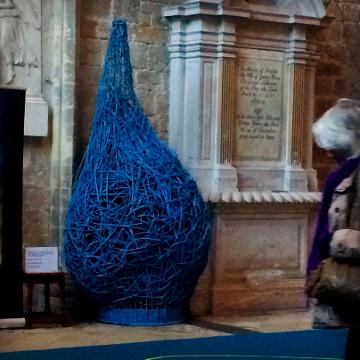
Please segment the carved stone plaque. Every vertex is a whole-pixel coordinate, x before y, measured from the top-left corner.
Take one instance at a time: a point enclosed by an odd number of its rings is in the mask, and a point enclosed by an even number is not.
[[[263,51],[256,51],[250,56],[245,56],[241,55],[238,60],[237,99],[236,128],[235,160],[281,161],[283,123],[282,112],[283,86],[283,63],[282,59],[278,53],[273,52],[265,59]]]

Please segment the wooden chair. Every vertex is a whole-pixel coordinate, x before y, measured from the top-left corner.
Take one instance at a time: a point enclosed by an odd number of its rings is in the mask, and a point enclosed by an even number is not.
[[[44,312],[36,315],[41,315],[42,319],[46,321],[53,321],[60,322],[64,326],[69,326],[66,308],[65,291],[65,272],[56,272],[52,273],[23,273],[23,281],[27,287],[27,298],[26,305],[27,325],[28,329],[32,327],[33,317],[34,314],[32,310],[33,292],[34,285],[40,284],[44,286],[45,303],[45,307]],[[51,311],[50,300],[50,285],[55,283],[58,287],[60,292],[61,307],[61,311],[60,315],[56,314]]]

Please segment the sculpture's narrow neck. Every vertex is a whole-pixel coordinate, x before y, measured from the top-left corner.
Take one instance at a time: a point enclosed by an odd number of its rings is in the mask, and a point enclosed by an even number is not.
[[[125,20],[121,19],[115,19],[112,23],[112,29],[109,41],[107,52],[99,86],[99,92],[105,93],[103,92],[115,91],[117,97],[129,99],[130,98],[135,98],[133,86],[132,70],[130,60],[129,49],[127,35],[127,24]]]

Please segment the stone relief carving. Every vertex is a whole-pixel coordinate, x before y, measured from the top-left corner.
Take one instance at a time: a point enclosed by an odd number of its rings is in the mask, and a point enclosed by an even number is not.
[[[48,131],[48,104],[42,93],[42,41],[43,37],[41,25],[42,21],[42,0],[0,0],[0,84],[15,87],[26,88],[26,100],[25,113],[24,134],[30,136],[46,136]]]
[[[29,26],[40,32],[41,25],[41,18],[39,14],[39,10],[36,5],[32,0],[1,0],[0,5],[0,65],[1,83],[11,84],[16,75],[14,66],[25,66],[27,75],[30,75],[30,67],[39,67],[39,58],[34,52],[28,40],[29,30]]]

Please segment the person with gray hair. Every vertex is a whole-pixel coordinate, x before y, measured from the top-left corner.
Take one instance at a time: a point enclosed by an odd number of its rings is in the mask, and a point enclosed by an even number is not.
[[[315,142],[319,147],[331,152],[341,159],[354,158],[360,155],[360,101],[344,98],[337,101],[337,103],[324,114],[313,126],[313,133]]]
[[[327,328],[350,327],[347,349],[346,359],[360,359],[360,334],[359,330],[360,320],[360,101],[345,98],[337,101],[313,126],[313,134],[316,144],[327,151],[329,155],[337,161],[338,167],[328,177],[324,186],[323,195],[311,251],[308,262],[306,285],[306,292],[312,306],[314,328]]]

